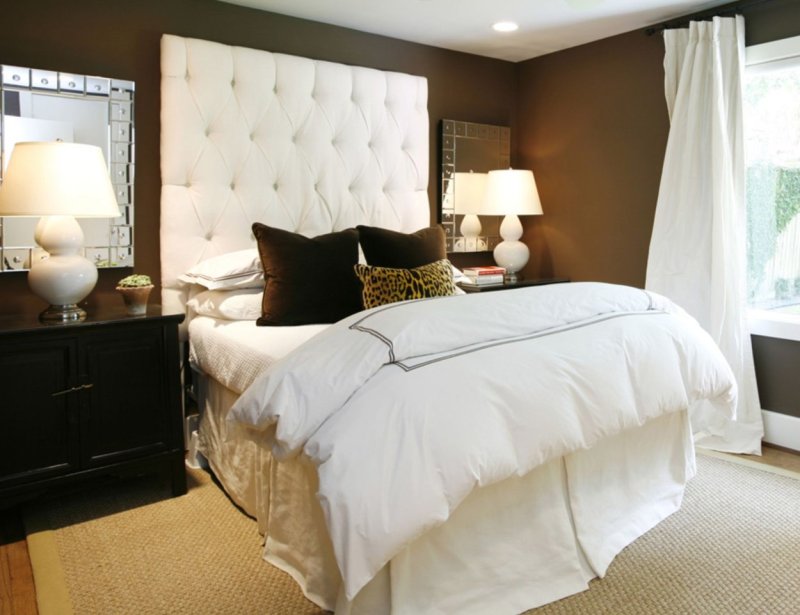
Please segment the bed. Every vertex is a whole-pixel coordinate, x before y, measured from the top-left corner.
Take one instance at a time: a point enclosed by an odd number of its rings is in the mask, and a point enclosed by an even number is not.
[[[190,360],[200,378],[200,449],[233,501],[257,520],[265,541],[264,558],[292,575],[310,600],[337,613],[518,613],[586,589],[590,579],[603,576],[617,552],[680,507],[684,486],[695,472],[690,411],[695,403],[711,403],[722,414],[731,412],[736,390],[728,368],[705,334],[676,305],[638,289],[586,283],[402,302],[358,312],[329,324],[258,326],[255,318],[263,307],[253,222],[309,237],[343,232],[359,225],[411,234],[429,226],[427,84],[424,78],[335,64],[167,35],[162,38],[162,302],[168,311],[187,311]],[[537,412],[528,412],[530,399],[540,399]]]

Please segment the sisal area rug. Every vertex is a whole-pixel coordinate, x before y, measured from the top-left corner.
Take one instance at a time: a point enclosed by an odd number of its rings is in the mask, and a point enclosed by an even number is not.
[[[322,612],[305,598],[290,577],[263,561],[256,523],[237,511],[205,472],[191,471],[188,495],[166,500],[168,491],[149,480],[119,482],[102,493],[80,494],[39,506],[25,514],[40,615],[147,614],[241,614],[297,615]],[[530,612],[539,615],[663,615],[667,614],[772,615],[800,613],[800,475],[709,455],[698,456],[698,476],[689,484],[682,509],[624,550],[613,562],[605,579],[592,581],[590,590]]]

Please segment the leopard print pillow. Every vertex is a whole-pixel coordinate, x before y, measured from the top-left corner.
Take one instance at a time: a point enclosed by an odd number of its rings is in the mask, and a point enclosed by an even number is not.
[[[360,264],[355,265],[355,271],[363,286],[362,298],[365,309],[405,300],[454,295],[457,291],[453,281],[452,267],[447,258],[412,269],[400,269],[379,267]]]

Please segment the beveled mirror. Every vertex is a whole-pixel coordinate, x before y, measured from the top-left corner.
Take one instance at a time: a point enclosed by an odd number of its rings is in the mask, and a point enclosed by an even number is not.
[[[0,181],[7,166],[14,145],[19,142],[57,140],[95,145],[101,148],[108,164],[121,215],[115,219],[87,218],[78,219],[84,233],[85,256],[100,268],[133,266],[133,197],[135,136],[133,116],[134,83],[129,81],[4,65],[0,82]],[[41,258],[41,248],[35,245],[33,237],[38,218],[0,218],[0,272],[28,270],[32,259]]]
[[[462,182],[460,194],[457,178],[460,174],[485,173],[491,170],[508,168],[510,164],[510,127],[444,119],[441,124],[441,142],[440,219],[446,234],[448,252],[471,252],[491,250],[501,241],[499,234],[500,217],[496,216],[480,216],[481,232],[475,237],[463,237],[459,229],[464,215],[457,210],[457,201],[463,201],[467,191],[473,189]]]

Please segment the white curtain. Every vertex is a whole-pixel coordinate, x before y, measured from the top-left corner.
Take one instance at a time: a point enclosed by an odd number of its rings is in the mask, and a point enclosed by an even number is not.
[[[759,454],[763,428],[745,308],[745,239],[744,166],[741,89],[744,66],[744,20],[740,18],[715,18],[710,22],[691,22],[689,29],[665,30],[665,91],[671,123],[661,180],[647,266],[646,288],[667,296],[686,309],[711,334],[732,367],[740,388],[736,419],[732,421],[718,416],[709,405],[699,409],[693,419],[697,445],[723,451]]]

